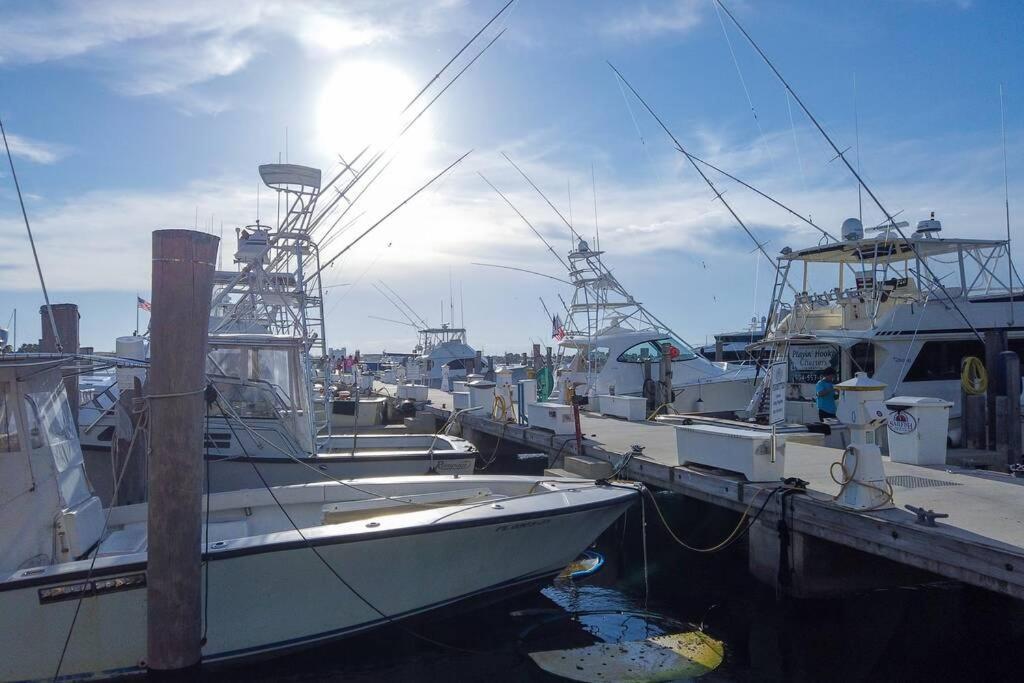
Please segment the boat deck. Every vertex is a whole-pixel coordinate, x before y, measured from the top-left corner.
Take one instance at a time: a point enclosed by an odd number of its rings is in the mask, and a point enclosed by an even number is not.
[[[809,481],[806,494],[787,496],[785,513],[795,531],[857,549],[887,559],[1018,598],[1024,597],[1024,480],[993,472],[949,466],[918,466],[885,461],[886,478],[892,483],[896,508],[869,512],[854,511],[837,505],[831,497],[840,489],[829,474],[831,464],[840,459],[841,450],[790,442],[786,447],[785,476]],[[679,465],[674,428],[669,424],[653,422],[629,422],[609,417],[583,414],[581,423],[584,436],[583,454],[619,465],[634,443],[644,447],[643,454],[630,460],[624,476],[724,507],[743,511],[753,497],[778,485],[774,483],[753,483],[725,471]],[[553,467],[563,455],[575,455],[575,439],[522,425],[495,421],[476,412],[459,415],[462,426],[505,440],[518,447],[544,451],[554,458]],[[452,396],[431,388],[427,410],[443,420],[451,416]],[[919,507],[950,515],[931,526],[922,525],[903,505]],[[780,506],[773,503],[765,509],[761,519],[769,525],[779,518]]]

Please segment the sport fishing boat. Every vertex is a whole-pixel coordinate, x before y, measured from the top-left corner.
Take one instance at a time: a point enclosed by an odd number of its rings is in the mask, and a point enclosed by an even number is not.
[[[210,494],[202,505],[208,511],[198,552],[206,560],[203,664],[226,662],[267,656],[352,635],[500,590],[502,594],[552,579],[636,500],[636,488],[590,481],[512,476],[414,476],[316,483]],[[144,673],[147,650],[147,504],[104,509],[89,484],[58,361],[0,359],[0,603],[0,680],[78,680]]]
[[[859,219],[847,219],[842,226],[843,239],[796,251],[786,248],[781,251],[765,340],[751,347],[769,351],[775,361],[787,364],[787,419],[798,422],[817,421],[812,389],[826,368],[833,368],[841,381],[861,371],[887,384],[886,396],[903,395],[940,398],[952,402],[950,440],[958,444],[961,412],[962,360],[968,357],[986,358],[981,334],[994,329],[1008,330],[1008,349],[1024,355],[1024,288],[1010,261],[1008,241],[940,237],[942,224],[933,216],[920,222],[908,237],[900,236],[892,226],[881,226],[867,236]],[[764,374],[752,408],[758,415],[766,412]],[[783,300],[788,291],[794,292],[791,303]]]
[[[210,491],[220,492],[261,486],[260,475],[272,485],[295,484],[330,479],[417,474],[472,474],[477,451],[467,440],[443,434],[359,433],[356,429],[342,434],[318,433],[309,423],[311,395],[304,371],[302,341],[291,336],[215,334],[209,336],[208,373],[218,397],[211,405],[206,427],[205,457],[209,460]]]
[[[602,262],[603,251],[593,250],[581,238],[568,256],[570,278],[575,289],[565,323],[555,317],[553,335],[558,341],[561,366],[556,373],[556,385],[560,387],[569,382],[576,386],[576,392],[594,397],[607,394],[645,396],[651,401],[663,348],[668,348],[671,360],[673,404],[676,409],[685,412],[734,412],[746,410],[754,388],[755,370],[749,366],[726,363],[715,363],[702,356],[632,297]],[[647,377],[644,368],[647,361],[654,367],[654,379]]]

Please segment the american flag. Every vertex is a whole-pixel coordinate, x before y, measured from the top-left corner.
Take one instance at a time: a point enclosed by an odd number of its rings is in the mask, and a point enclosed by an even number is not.
[[[142,298],[137,296],[137,308],[143,310],[151,312],[151,303]]]
[[[558,341],[561,341],[565,336],[565,331],[559,315],[555,314],[552,319],[552,337]]]

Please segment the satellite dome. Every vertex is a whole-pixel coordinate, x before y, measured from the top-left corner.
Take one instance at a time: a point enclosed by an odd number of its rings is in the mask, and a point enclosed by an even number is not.
[[[864,235],[864,229],[861,220],[854,218],[848,218],[842,222],[841,233],[844,240],[853,241],[863,239]]]

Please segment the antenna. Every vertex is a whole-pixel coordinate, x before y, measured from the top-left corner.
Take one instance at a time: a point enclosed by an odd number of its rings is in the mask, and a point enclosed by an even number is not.
[[[449,268],[449,299],[450,317],[450,321],[453,327],[455,326],[454,317],[454,300],[453,293],[452,272],[451,265]]]
[[[464,307],[464,301],[463,284],[460,280],[460,314],[461,322],[460,327],[465,328]]]
[[[595,236],[595,248],[600,252],[600,240],[598,222],[597,202],[596,193],[596,178],[593,161],[591,164],[592,178],[592,189],[594,214]]]
[[[63,351],[61,340],[58,332],[38,256],[18,180],[16,174],[12,156],[2,121],[0,119],[0,134],[3,140],[12,176],[16,189],[23,218],[28,235],[38,275],[46,304],[48,314],[58,353]]]
[[[1009,201],[1007,151],[1005,125],[1005,112],[1003,96],[1003,87],[1000,82],[999,89],[1001,128],[1004,169],[1004,186],[1005,208],[1007,240],[1007,252],[1009,272],[1008,286],[1009,292],[1010,326],[1014,324],[1013,291],[1013,280],[1014,272],[1011,245],[1011,231]]]
[[[568,203],[569,223],[571,227],[574,223],[573,219],[572,206],[571,183],[571,179],[567,179],[567,189]]]
[[[858,176],[861,172],[861,165],[859,135],[859,121],[858,108],[857,85],[856,72],[853,73],[853,95],[856,153],[857,166]],[[857,185],[858,199],[858,218],[863,226],[862,189],[861,185],[858,181]]]

